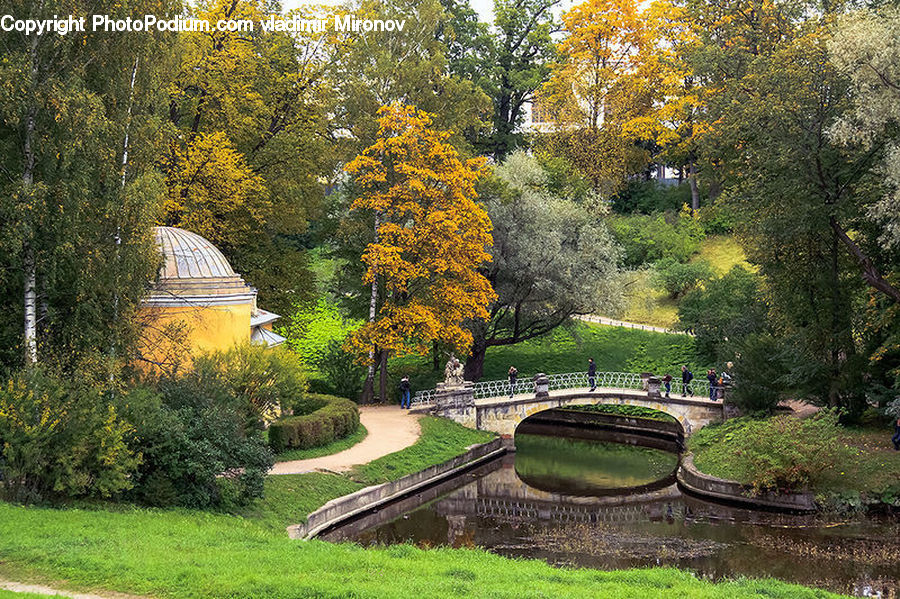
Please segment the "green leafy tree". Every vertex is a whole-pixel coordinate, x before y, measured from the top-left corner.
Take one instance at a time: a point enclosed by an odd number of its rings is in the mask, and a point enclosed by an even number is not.
[[[654,286],[667,292],[671,299],[676,299],[696,289],[714,275],[712,269],[708,262],[701,260],[685,263],[680,263],[672,259],[657,262],[654,266],[651,282]]]
[[[752,333],[742,338],[737,338],[730,342],[729,349],[736,355],[733,376],[734,389],[728,396],[744,413],[773,413],[779,402],[792,391],[792,381],[789,375],[790,357],[784,345],[770,334],[762,333]]]
[[[494,35],[493,46],[486,57],[488,64],[487,91],[493,102],[494,107],[492,129],[489,137],[479,146],[499,163],[511,152],[523,142],[522,135],[518,129],[524,120],[526,105],[533,100],[536,91],[543,85],[550,73],[549,63],[556,56],[551,34],[559,28],[552,11],[560,0],[494,0]]]
[[[152,72],[154,63],[166,61],[165,35],[117,36],[72,32],[67,35],[27,35],[17,31],[0,32],[4,56],[0,71],[0,169],[4,174],[0,189],[0,261],[0,284],[3,296],[20,298],[0,319],[2,362],[6,365],[35,364],[42,354],[74,357],[81,352],[101,350],[122,357],[134,332],[129,318],[155,265],[147,226],[162,191],[153,169],[159,123],[147,107],[159,99]],[[60,7],[28,0],[0,2],[0,11],[21,18],[52,18]],[[115,17],[124,16],[124,6],[109,2],[69,2],[66,11],[75,14],[105,13]],[[136,3],[127,9],[148,12],[169,7],[167,3]]]
[[[865,301],[866,288],[892,298],[891,261],[877,247],[877,234],[866,217],[870,205],[882,196],[883,179],[877,172],[879,151],[859,145],[840,145],[828,139],[828,131],[852,108],[850,81],[828,61],[829,23],[840,6],[822,13],[799,14],[803,6],[774,4],[742,23],[722,15],[704,26],[704,45],[694,58],[696,68],[720,86],[708,104],[717,125],[706,138],[710,150],[719,154],[725,185],[722,198],[733,207],[740,223],[739,232],[751,262],[758,264],[765,279],[771,327],[792,357],[790,377],[800,395],[846,409],[847,418],[863,410],[867,385],[862,381],[868,359],[857,342],[862,332],[854,315]],[[709,17],[708,8],[696,7],[703,19]]]
[[[697,349],[703,356],[712,361],[730,361],[735,359],[739,345],[746,336],[765,330],[767,312],[760,286],[760,277],[736,265],[725,276],[704,283],[703,288],[692,291],[682,298],[678,306],[679,325],[680,329],[692,331],[696,335]]]
[[[548,191],[549,177],[538,161],[522,152],[516,152],[496,169],[496,179],[481,195],[494,227],[490,264],[482,269],[497,294],[497,300],[490,305],[490,320],[470,324],[473,337],[470,355],[465,365],[466,380],[477,380],[482,376],[485,354],[489,347],[510,345],[544,335],[566,322],[574,315],[591,313],[598,310],[609,310],[617,304],[620,293],[614,284],[618,249],[603,224],[581,205]]]

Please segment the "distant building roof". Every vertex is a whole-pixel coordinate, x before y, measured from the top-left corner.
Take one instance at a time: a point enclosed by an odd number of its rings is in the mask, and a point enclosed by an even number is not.
[[[262,326],[273,322],[279,319],[280,315],[258,308],[253,312],[251,312],[251,327]]]
[[[199,235],[183,229],[172,227],[155,227],[155,232],[157,243],[163,255],[164,262],[159,274],[159,279],[172,279],[220,277],[232,277],[236,274],[222,253],[207,240]]]
[[[212,243],[199,235],[179,228],[163,226],[155,228],[156,241],[162,255],[162,263],[151,295],[145,302],[150,305],[205,305],[252,302],[256,294],[233,269],[224,256]]]
[[[281,345],[286,339],[286,338],[270,330],[260,327],[253,327],[251,333],[251,343],[258,344],[264,344],[270,347]]]

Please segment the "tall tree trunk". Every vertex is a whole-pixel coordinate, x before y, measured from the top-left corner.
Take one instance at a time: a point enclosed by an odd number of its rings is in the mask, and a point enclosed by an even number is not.
[[[369,351],[368,358],[368,365],[367,374],[360,399],[360,403],[371,403],[374,399],[374,382],[376,365],[375,362],[376,347],[373,346]],[[372,280],[369,310],[369,322],[374,323],[377,312],[378,288],[378,280],[377,275]],[[377,210],[374,215],[374,243],[378,243],[379,236],[378,233],[380,225],[380,214]]]
[[[31,241],[26,241],[23,245],[23,268],[24,338],[25,362],[27,366],[36,364],[38,360],[37,345],[36,288],[36,263],[34,246]],[[37,74],[37,40],[39,36],[35,36],[31,48],[32,103],[26,115],[23,142],[23,153],[24,163],[22,176],[23,190],[26,201],[31,201],[30,194],[33,182],[35,158],[33,144],[37,113],[36,99],[34,90]]]
[[[470,356],[466,360],[464,368],[464,380],[469,381],[476,382],[480,380],[483,375],[483,369],[487,346],[473,345]]]
[[[115,249],[114,260],[114,287],[113,310],[113,331],[110,346],[110,354],[114,359],[117,355],[118,337],[118,330],[116,326],[119,319],[119,305],[120,301],[119,292],[120,281],[119,272],[121,241],[121,220],[117,215],[116,231],[114,242]],[[123,206],[127,176],[131,120],[133,112],[135,81],[140,58],[136,58],[131,72],[129,100],[126,117],[121,164],[120,190],[123,196],[122,200]],[[110,381],[114,379],[114,374],[111,370]]]
[[[388,372],[388,363],[389,351],[386,349],[382,349],[379,360],[380,364],[379,391],[379,399],[380,403],[387,403],[388,399],[387,394]]]
[[[24,254],[23,260],[24,282],[24,331],[25,363],[29,366],[36,364],[38,360],[37,345],[36,292],[36,272],[34,251],[30,243],[26,242],[23,250]]]
[[[688,179],[691,192],[691,208],[693,212],[700,208],[700,203],[699,190],[697,180],[697,171],[695,162],[692,158],[689,163]]]

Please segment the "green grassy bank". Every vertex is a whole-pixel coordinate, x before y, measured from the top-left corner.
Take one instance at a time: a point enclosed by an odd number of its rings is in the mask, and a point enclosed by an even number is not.
[[[334,545],[319,541],[303,542],[289,540],[283,531],[274,531],[246,518],[185,511],[133,510],[122,511],[27,508],[0,504],[0,576],[18,580],[37,579],[57,587],[97,588],[160,597],[256,597],[260,598],[339,597],[510,597],[661,597],[746,598],[762,596],[792,598],[831,597],[835,595],[773,581],[741,581],[714,585],[673,569],[610,572],[558,569],[541,562],[510,560],[476,550],[422,550],[407,545],[368,550],[348,544]]]
[[[861,507],[867,504],[886,504],[900,508],[900,453],[893,449],[890,440],[892,428],[865,428],[839,427],[830,444],[838,445],[842,450],[840,462],[829,465],[815,477],[810,488],[823,503],[839,506]],[[748,418],[741,418],[705,427],[693,435],[689,441],[689,448],[694,455],[694,463],[700,471],[715,476],[745,483],[751,482],[746,468],[742,467],[741,457],[754,449],[748,446],[747,431],[753,421]]]
[[[330,500],[353,492],[367,486],[393,480],[448,460],[465,452],[469,446],[489,441],[494,438],[493,434],[466,428],[450,420],[428,416],[420,420],[421,436],[412,446],[358,467],[346,475],[320,473],[268,476],[265,483],[265,498],[239,511],[235,515],[274,531],[283,531],[287,526],[305,521],[308,514]]]

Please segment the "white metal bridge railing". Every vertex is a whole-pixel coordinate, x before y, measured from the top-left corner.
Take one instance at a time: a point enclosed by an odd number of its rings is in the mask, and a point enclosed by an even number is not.
[[[517,379],[513,389],[509,380],[482,381],[474,384],[474,399],[482,399],[535,393],[535,384],[532,378],[525,377]],[[597,372],[595,382],[597,388],[640,390],[644,388],[642,375],[635,373],[609,372]],[[590,388],[587,372],[577,372],[575,373],[555,374],[547,375],[550,391],[566,389]],[[680,395],[695,395],[708,398],[710,391],[709,381],[695,379],[685,386],[679,379],[671,381],[671,394]],[[411,403],[418,406],[434,404],[435,389],[416,391]],[[666,391],[663,383],[660,392],[665,395]]]

